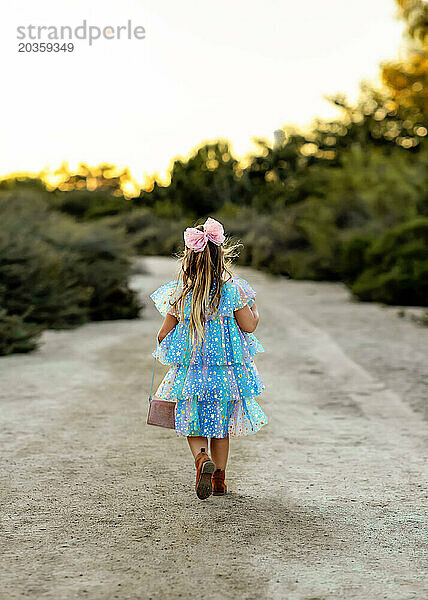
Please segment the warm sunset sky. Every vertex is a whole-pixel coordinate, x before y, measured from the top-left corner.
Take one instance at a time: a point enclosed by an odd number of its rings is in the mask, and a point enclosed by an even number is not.
[[[252,137],[272,138],[275,129],[290,123],[305,125],[314,117],[334,114],[322,95],[342,91],[354,99],[360,79],[376,79],[379,61],[397,56],[403,25],[395,19],[394,0],[224,0],[213,2],[197,0],[17,0],[4,8],[0,30],[0,47],[2,62],[0,174],[21,170],[37,171],[46,167],[56,168],[64,159],[73,167],[81,160],[93,165],[106,161],[130,167],[137,180],[143,181],[145,174],[157,172],[164,174],[172,157],[186,154],[201,141],[221,137],[229,137],[236,153],[241,156],[252,149]],[[17,52],[16,27],[22,25],[80,25],[85,18],[92,25],[116,27],[132,20],[133,25],[143,25],[146,30],[146,40],[99,40],[90,47],[83,41],[75,41],[75,52],[70,54],[26,54]]]

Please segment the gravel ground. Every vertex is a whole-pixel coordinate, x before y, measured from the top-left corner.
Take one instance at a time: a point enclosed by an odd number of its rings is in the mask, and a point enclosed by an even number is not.
[[[257,332],[267,351],[257,361],[267,387],[261,402],[271,422],[256,435],[232,441],[227,496],[200,502],[193,492],[193,466],[185,440],[178,439],[173,432],[145,426],[147,393],[155,331],[162,321],[147,296],[157,285],[173,277],[174,264],[166,258],[144,259],[149,273],[135,276],[133,285],[140,290],[147,305],[141,320],[93,323],[72,331],[47,332],[39,351],[0,359],[0,398],[2,433],[1,529],[2,567],[0,598],[113,599],[178,598],[324,600],[424,599],[428,594],[424,579],[424,530],[426,425],[422,418],[428,378],[422,352],[428,330],[397,316],[397,310],[352,302],[341,284],[292,282],[244,269],[240,272],[256,286],[262,321]]]

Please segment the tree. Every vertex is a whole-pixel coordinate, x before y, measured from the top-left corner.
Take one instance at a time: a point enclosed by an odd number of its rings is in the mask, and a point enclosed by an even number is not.
[[[427,135],[426,125],[428,121],[428,3],[422,0],[397,0],[400,16],[406,21],[407,55],[406,60],[389,62],[383,66],[382,75],[383,81],[390,90],[393,97],[399,105],[411,109],[415,128],[424,129]]]
[[[170,173],[170,183],[166,188],[156,184],[151,192],[142,192],[140,196],[140,204],[156,207],[157,203],[162,204],[169,199],[173,199],[175,206],[181,208],[181,214],[187,214],[191,218],[197,218],[214,212],[218,210],[235,195],[235,169],[237,165],[237,161],[232,155],[228,142],[221,140],[201,146],[187,160],[176,159],[173,163]]]

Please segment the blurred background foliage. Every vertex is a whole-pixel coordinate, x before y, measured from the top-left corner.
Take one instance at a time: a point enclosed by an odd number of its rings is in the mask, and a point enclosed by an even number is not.
[[[2,222],[0,233],[0,354],[29,351],[33,349],[42,330],[49,328],[67,328],[77,326],[91,320],[99,320],[137,317],[141,307],[134,291],[129,288],[127,282],[131,268],[129,256],[133,252],[132,245],[124,233],[100,223],[78,223],[70,217],[50,208],[48,200],[50,192],[43,191],[27,182],[23,189],[18,185],[12,189],[0,191],[0,211]]]
[[[222,221],[227,232],[244,243],[238,262],[279,275],[286,275],[296,279],[344,281],[357,299],[393,304],[427,306],[428,291],[428,4],[420,0],[397,0],[398,8],[406,26],[407,52],[405,59],[381,65],[382,90],[363,83],[358,103],[351,105],[341,94],[330,99],[342,112],[336,120],[316,120],[308,131],[278,130],[273,147],[264,140],[257,140],[258,151],[243,164],[234,157],[226,139],[199,146],[190,157],[173,161],[168,186],[154,180],[149,189],[139,189],[128,172],[107,164],[92,168],[83,164],[73,173],[64,164],[54,173],[42,173],[39,178],[9,177],[0,181],[0,213],[3,221],[0,236],[0,354],[33,350],[42,329],[76,326],[90,320],[138,317],[141,306],[128,284],[132,255],[173,254],[182,248],[183,228],[210,215]]]

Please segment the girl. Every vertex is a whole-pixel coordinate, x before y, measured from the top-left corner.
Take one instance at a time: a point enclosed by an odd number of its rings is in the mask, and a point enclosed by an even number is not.
[[[185,248],[181,261],[181,270],[177,280],[164,284],[150,296],[165,319],[158,335],[158,345],[153,355],[163,363],[171,366],[156,393],[160,399],[176,401],[175,427],[178,435],[187,437],[190,449],[195,459],[197,496],[201,499],[226,493],[225,472],[229,449],[229,438],[257,432],[268,420],[255,398],[265,388],[253,361],[253,356],[265,350],[253,334],[259,322],[259,316],[255,301],[255,290],[243,279],[231,275],[230,262],[237,247],[225,240],[223,225],[209,217],[204,225],[186,229],[184,233]],[[209,437],[212,460],[207,452]]]

